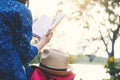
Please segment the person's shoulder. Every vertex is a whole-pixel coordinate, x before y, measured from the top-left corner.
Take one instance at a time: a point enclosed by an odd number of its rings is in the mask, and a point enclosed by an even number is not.
[[[29,11],[27,7],[23,4],[17,1],[12,1],[11,3],[13,4],[11,5],[15,11],[18,10],[16,11],[21,12],[24,11],[22,12]]]
[[[10,11],[22,12],[20,11],[29,11],[25,5],[17,1],[12,0],[14,1],[10,0],[6,1],[8,0],[2,0],[4,1],[0,1],[0,5],[1,3],[0,8],[1,10],[6,11],[7,9],[8,13]]]

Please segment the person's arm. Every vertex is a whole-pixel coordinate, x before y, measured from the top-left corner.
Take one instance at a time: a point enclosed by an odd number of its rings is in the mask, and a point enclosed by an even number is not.
[[[53,35],[53,33],[48,34],[50,35],[44,35],[36,45],[35,45],[39,51],[49,42]]]
[[[34,46],[30,44],[30,42],[32,38],[32,17],[30,12],[28,11],[30,10],[24,9],[22,10],[21,10],[19,14],[15,14],[14,20],[15,24],[15,38],[14,42],[16,43],[14,43],[16,47],[17,51],[19,54],[23,64],[29,63],[37,54],[39,50],[43,48],[46,43],[48,42],[47,39],[43,40],[41,39],[38,45],[37,46],[37,47]],[[47,36],[46,38],[48,38]]]

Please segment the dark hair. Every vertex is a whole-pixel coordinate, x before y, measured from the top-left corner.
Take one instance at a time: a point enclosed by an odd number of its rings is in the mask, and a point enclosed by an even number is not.
[[[19,2],[24,4],[25,5],[26,4],[28,8],[29,4],[29,0],[16,0]]]
[[[26,4],[26,1],[28,0],[16,0],[21,3]]]

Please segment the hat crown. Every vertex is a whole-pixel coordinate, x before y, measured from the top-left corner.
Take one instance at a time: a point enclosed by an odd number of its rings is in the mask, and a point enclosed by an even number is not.
[[[59,69],[66,69],[68,67],[69,59],[69,54],[58,50],[53,49],[47,50],[46,49],[42,51],[44,52],[41,54],[41,56],[40,63],[50,68]]]

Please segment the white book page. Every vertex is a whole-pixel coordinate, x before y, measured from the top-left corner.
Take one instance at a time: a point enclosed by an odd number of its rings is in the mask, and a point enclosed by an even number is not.
[[[56,15],[51,24],[50,28],[50,32],[53,32],[61,21],[63,19],[64,15],[63,14],[60,14]]]
[[[43,15],[34,23],[32,28],[33,32],[33,36],[37,36],[41,37],[46,34],[48,34],[48,32],[54,31],[57,26],[64,16],[63,14],[58,14],[60,15],[55,16],[53,20],[48,17],[49,16]]]
[[[59,14],[57,15],[56,15],[52,22],[51,27],[50,25],[50,29],[51,29],[57,25],[62,19],[64,16],[63,14]]]
[[[48,16],[44,15],[42,15],[33,25],[32,27],[33,33],[40,37],[41,37],[45,34],[47,34],[47,33],[52,22],[52,21]]]

